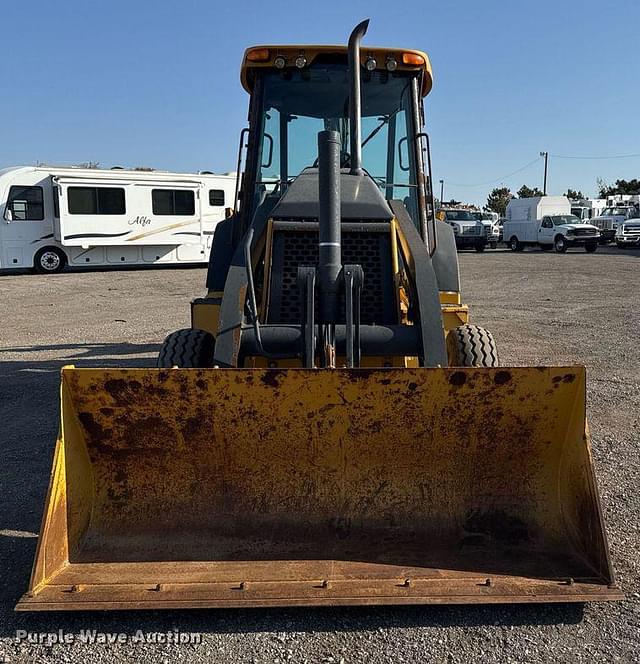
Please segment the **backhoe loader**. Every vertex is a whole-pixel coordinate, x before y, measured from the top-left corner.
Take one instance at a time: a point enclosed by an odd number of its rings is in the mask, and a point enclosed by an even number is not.
[[[16,609],[31,610],[382,604],[560,602],[619,599],[608,552],[585,417],[585,370],[582,366],[500,367],[493,335],[470,322],[468,308],[461,303],[454,232],[434,217],[429,139],[423,128],[423,99],[433,87],[428,55],[416,50],[362,47],[367,21],[354,28],[347,46],[259,46],[246,50],[240,80],[250,95],[248,126],[241,134],[235,207],[215,230],[205,296],[192,301],[192,328],[171,333],[162,345],[156,369],[62,369],[61,426],[31,583]]]

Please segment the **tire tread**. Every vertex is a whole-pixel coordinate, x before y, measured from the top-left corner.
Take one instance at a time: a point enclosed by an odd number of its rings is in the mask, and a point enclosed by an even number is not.
[[[167,336],[161,347],[157,362],[158,368],[170,368],[176,366],[183,368],[203,368],[211,366],[215,341],[211,334],[203,330],[188,328],[173,332]]]
[[[456,328],[453,332],[455,335],[459,361],[461,366],[473,366],[492,367],[499,366],[498,354],[496,344],[492,334],[483,328],[475,325],[466,324]]]

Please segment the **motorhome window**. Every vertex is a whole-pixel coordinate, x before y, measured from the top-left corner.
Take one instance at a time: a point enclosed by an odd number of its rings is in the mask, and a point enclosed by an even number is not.
[[[225,206],[225,194],[224,190],[211,189],[213,190],[209,190],[209,204],[212,206]]]
[[[195,214],[195,197],[193,191],[185,190],[153,189],[152,192],[152,207],[154,215],[182,215],[191,216]]]
[[[15,221],[40,221],[44,219],[43,188],[39,186],[12,186],[9,191],[8,201],[6,207],[5,218]]]
[[[69,187],[67,191],[68,193],[68,206],[69,214],[88,215],[121,215],[125,214],[125,193],[123,188],[79,187]]]

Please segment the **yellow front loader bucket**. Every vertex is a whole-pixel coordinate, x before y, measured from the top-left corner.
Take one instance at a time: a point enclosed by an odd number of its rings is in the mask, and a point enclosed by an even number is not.
[[[524,368],[303,370],[253,369],[70,369],[63,369],[61,430],[30,588],[17,605],[18,610],[102,609],[428,603],[557,602],[619,599],[610,563],[585,423],[585,373],[582,367]]]

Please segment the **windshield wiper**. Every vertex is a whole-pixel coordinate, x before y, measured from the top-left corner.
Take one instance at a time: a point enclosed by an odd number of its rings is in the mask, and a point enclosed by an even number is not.
[[[399,109],[387,116],[379,117],[378,120],[381,121],[379,125],[372,130],[372,131],[362,143],[361,146],[364,147],[384,126],[386,124],[390,121],[390,119],[396,115],[399,111]]]

